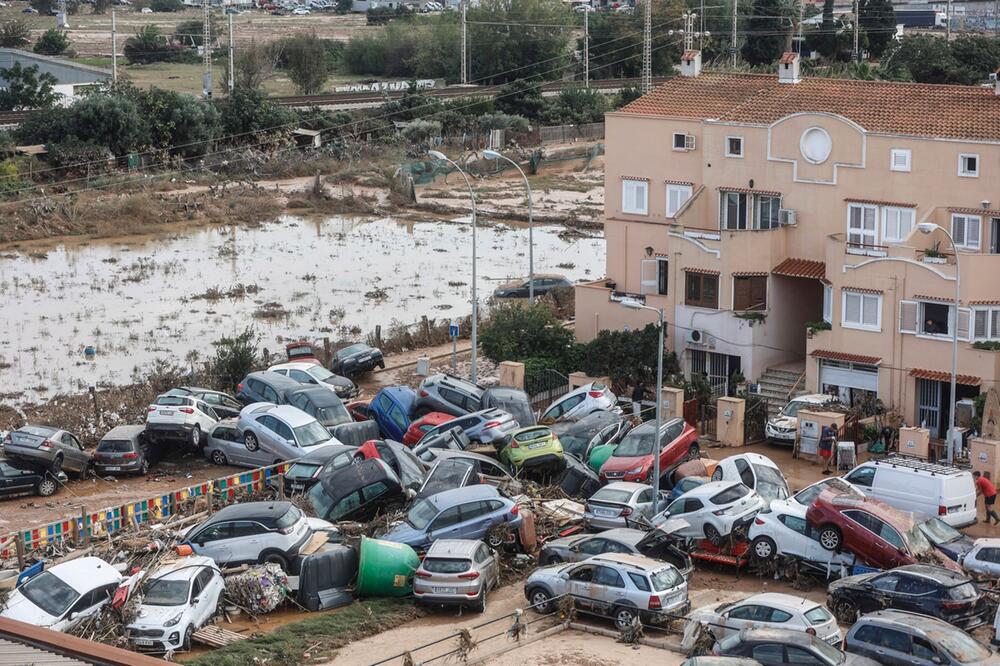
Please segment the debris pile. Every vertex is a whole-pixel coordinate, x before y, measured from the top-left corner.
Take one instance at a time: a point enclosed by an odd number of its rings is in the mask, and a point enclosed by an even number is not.
[[[276,609],[289,594],[288,577],[277,563],[267,563],[252,567],[246,572],[227,577],[225,583],[225,596],[227,601],[252,616],[266,614]]]

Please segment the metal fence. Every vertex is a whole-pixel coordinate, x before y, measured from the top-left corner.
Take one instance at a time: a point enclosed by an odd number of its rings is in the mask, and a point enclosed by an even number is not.
[[[746,398],[746,405],[744,417],[744,444],[750,444],[762,441],[766,438],[766,426],[768,418],[768,399],[762,395],[750,394]]]
[[[700,409],[699,430],[699,435],[711,439],[715,439],[717,434],[717,406],[714,402],[710,404],[702,404]]]
[[[605,123],[593,123],[578,125],[563,125],[538,128],[541,144],[560,143],[566,143],[578,141],[601,140],[605,138]]]
[[[548,406],[554,399],[570,391],[570,383],[568,377],[557,371],[550,369],[544,369],[536,372],[527,372],[525,378],[525,391],[534,410],[542,409]]]

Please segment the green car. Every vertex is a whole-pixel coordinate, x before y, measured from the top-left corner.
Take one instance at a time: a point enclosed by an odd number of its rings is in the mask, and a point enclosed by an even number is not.
[[[594,472],[599,473],[602,466],[613,454],[618,445],[617,443],[610,443],[599,445],[592,448],[587,463]]]
[[[552,467],[562,465],[564,458],[563,448],[558,438],[548,426],[532,426],[512,431],[508,444],[500,451],[499,460],[517,472],[524,467]]]

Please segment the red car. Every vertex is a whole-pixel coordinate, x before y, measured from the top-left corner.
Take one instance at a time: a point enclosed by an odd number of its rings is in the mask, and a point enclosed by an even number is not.
[[[830,490],[824,490],[807,509],[806,518],[821,546],[830,551],[851,551],[870,566],[881,569],[887,569],[919,562],[921,557],[934,554],[933,547],[917,526],[911,515],[897,510],[877,500],[869,498],[859,498],[846,494],[837,494]]]
[[[421,418],[412,422],[404,435],[402,443],[412,448],[428,431],[441,424],[453,420],[455,417],[449,414],[438,412],[430,412]]]
[[[369,410],[369,406],[370,400],[361,400],[359,401],[353,401],[345,405],[345,407],[354,421],[359,422],[370,420],[371,416]]]
[[[603,482],[614,481],[633,481],[643,483],[652,483],[653,477],[655,422],[651,421],[642,424],[629,432],[600,469],[600,477]],[[685,461],[699,457],[698,436],[696,430],[682,419],[678,418],[662,423],[660,434],[660,472],[661,478],[669,473],[672,468]]]
[[[309,362],[322,365],[321,361],[319,360],[311,343],[305,340],[300,340],[291,342],[286,345],[286,353],[288,362]]]

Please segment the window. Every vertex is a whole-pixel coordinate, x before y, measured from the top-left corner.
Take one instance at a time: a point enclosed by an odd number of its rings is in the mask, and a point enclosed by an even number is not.
[[[753,488],[755,484],[755,477],[748,463],[743,458],[738,458],[735,462],[735,466],[743,484],[749,488]]]
[[[664,295],[668,294],[669,272],[669,263],[667,259],[657,259],[657,294]]]
[[[290,378],[301,383],[309,383],[313,384],[317,383],[316,380],[306,373],[300,370],[291,370],[289,373]]]
[[[937,303],[923,302],[920,304],[921,310],[921,323],[920,332],[926,335],[939,335],[950,336],[951,307],[947,304]]]
[[[725,155],[729,157],[743,158],[743,138],[736,136],[728,136],[726,139],[726,148]]]
[[[685,304],[691,306],[718,309],[718,276],[691,272],[686,272],[686,291]]]
[[[591,565],[586,565],[574,569],[570,574],[570,580],[582,582],[590,582],[593,580],[595,567]]]
[[[823,290],[823,320],[828,323],[832,323],[833,320],[832,315],[832,309],[833,289],[832,285],[824,285]]]
[[[905,545],[899,533],[893,528],[886,523],[882,522],[879,534],[882,539],[898,549],[904,549]]]
[[[791,614],[785,611],[778,609],[770,609],[770,617],[769,621],[776,623],[782,623],[786,622],[792,618]]]
[[[759,605],[752,604],[738,607],[729,613],[729,618],[739,620],[763,622],[767,622],[770,615],[770,609]]]
[[[446,528],[459,523],[460,519],[458,505],[444,510],[434,521],[431,527],[431,530],[438,530]]]
[[[263,397],[265,402],[279,403],[278,395],[276,391],[271,387],[265,384],[262,387]]]
[[[958,175],[964,177],[978,177],[979,173],[979,154],[959,154]]]
[[[594,579],[595,584],[616,588],[624,588],[624,582],[620,574],[612,568],[600,565],[597,569]]]
[[[766,310],[767,280],[766,276],[733,277],[733,309],[737,311]]]
[[[640,294],[654,294],[667,295],[669,272],[669,261],[665,258],[658,258],[654,259],[643,259],[640,263]]]
[[[952,235],[956,245],[961,248],[973,250],[978,250],[980,247],[980,239],[981,217],[972,215],[952,214]]]
[[[265,532],[263,526],[258,523],[251,521],[237,521],[232,524],[232,530],[231,537],[234,538],[248,537],[258,535]]]
[[[807,524],[804,518],[791,515],[780,515],[779,519],[786,527],[800,534],[806,535],[807,530]]]
[[[855,471],[848,476],[847,479],[851,484],[867,487],[872,487],[876,469],[873,467],[864,467]]]
[[[801,648],[790,646],[786,646],[786,658],[783,663],[796,666],[824,666],[827,662]]]
[[[907,149],[891,149],[890,170],[895,171],[907,172],[911,171],[911,150]]]
[[[975,557],[976,560],[994,563],[1000,563],[1000,548],[983,548]]]
[[[925,660],[928,662],[934,662],[938,657],[937,651],[929,642],[922,638],[916,636],[912,636],[912,653],[914,657]],[[943,664],[943,660],[938,662]]]
[[[672,138],[673,142],[672,144],[674,150],[686,150],[688,145],[687,134],[682,132],[674,132]]]
[[[667,191],[666,217],[674,217],[677,212],[692,195],[693,189],[691,185],[684,185],[668,184]]]
[[[883,240],[887,242],[900,242],[906,238],[912,230],[914,225],[914,209],[910,208],[890,207],[884,207],[882,210],[882,228]]]
[[[876,331],[880,331],[881,323],[882,295],[878,294],[872,294],[843,290],[842,317],[841,325],[846,328],[851,328]]]
[[[756,196],[756,213],[753,228],[763,230],[779,228],[779,211],[781,207],[781,198],[774,196]]]
[[[232,538],[232,523],[227,522],[210,526],[199,533],[193,540],[196,543],[201,544]]]
[[[779,644],[764,644],[753,646],[752,657],[763,664],[776,664],[785,663],[784,650],[784,646]]]
[[[294,437],[291,428],[286,424],[276,419],[272,419],[274,423],[273,427],[273,431],[280,437],[286,440],[294,442]]]
[[[628,572],[628,576],[637,589],[642,591],[649,592],[650,588],[648,580],[640,574],[632,572]]]
[[[401,409],[397,406],[393,405],[388,414],[390,419],[401,431],[405,431],[408,427],[409,423],[408,419]]]
[[[747,223],[747,194],[735,192],[723,192],[721,196],[721,228],[727,230],[744,230],[748,228]]]
[[[877,207],[863,204],[849,204],[848,210],[849,214],[848,225],[848,243],[857,247],[869,247],[877,245],[877,226],[876,221]]]
[[[607,550],[608,540],[601,538],[595,538],[583,542],[579,547],[580,552],[590,555],[597,555],[603,553]]]
[[[648,182],[644,180],[635,180],[627,179],[622,181],[622,200],[621,209],[623,213],[643,215],[647,215],[648,209],[647,199],[648,197]]]

